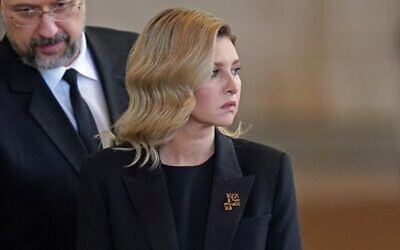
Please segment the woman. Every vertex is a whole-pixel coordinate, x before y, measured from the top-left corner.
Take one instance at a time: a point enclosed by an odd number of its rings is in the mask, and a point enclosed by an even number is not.
[[[242,139],[233,139],[223,127],[229,126],[233,121],[239,105],[241,82],[238,74],[240,63],[235,47],[235,38],[230,29],[222,20],[201,12],[177,8],[163,11],[151,19],[140,36],[128,60],[126,83],[130,99],[129,108],[115,125],[117,141],[123,143],[117,147],[105,150],[91,157],[85,162],[82,172],[80,206],[78,225],[78,249],[82,250],[189,249],[221,250],[226,249],[288,249],[293,250],[301,248],[291,167],[287,156],[278,150]]]

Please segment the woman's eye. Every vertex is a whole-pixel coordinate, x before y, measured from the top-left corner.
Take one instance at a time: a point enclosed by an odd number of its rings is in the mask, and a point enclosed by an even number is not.
[[[215,77],[219,74],[220,70],[218,69],[214,69],[212,73],[211,77]]]
[[[233,74],[235,75],[239,75],[238,74],[241,69],[241,67],[235,67],[233,70]]]

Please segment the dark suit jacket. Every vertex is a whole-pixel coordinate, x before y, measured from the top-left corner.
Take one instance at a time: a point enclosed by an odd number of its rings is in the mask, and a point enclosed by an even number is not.
[[[9,44],[5,37],[0,43],[0,249],[9,250],[75,250],[76,207],[77,203],[78,180],[81,163],[85,153],[71,124],[39,73],[36,69],[23,65]],[[88,27],[86,30],[88,47],[92,53],[102,83],[112,122],[114,122],[127,106],[128,99],[123,81],[125,73],[126,61],[128,54],[137,34],[108,29]]]
[[[226,249],[249,250],[269,249],[274,250],[296,250],[301,248],[296,209],[295,193],[290,162],[286,154],[266,146],[240,139],[231,139],[217,133],[215,149],[215,168],[204,242],[204,250],[222,250]],[[78,250],[178,250],[178,242],[167,187],[162,168],[151,171],[136,166],[126,167],[134,159],[133,151],[126,151],[107,149],[87,159],[82,172],[78,221]],[[224,211],[225,193],[236,193],[240,195],[240,207],[233,207],[232,211]]]

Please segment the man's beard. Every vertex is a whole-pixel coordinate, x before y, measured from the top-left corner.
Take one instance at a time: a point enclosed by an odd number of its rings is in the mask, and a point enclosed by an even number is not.
[[[45,70],[67,65],[71,63],[73,59],[77,56],[80,50],[81,44],[81,37],[75,41],[71,42],[69,36],[64,33],[57,34],[52,38],[42,38],[34,39],[30,42],[29,47],[27,51],[22,51],[10,37],[9,38],[10,42],[16,53],[20,56],[23,63],[33,67],[41,70]],[[39,46],[45,46],[52,45],[59,42],[66,42],[67,46],[63,54],[59,55],[57,54],[52,56],[39,54],[34,49]]]

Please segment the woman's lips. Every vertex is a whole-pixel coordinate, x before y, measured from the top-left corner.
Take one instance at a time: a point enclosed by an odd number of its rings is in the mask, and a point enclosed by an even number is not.
[[[231,102],[227,102],[221,106],[221,110],[222,109],[229,111],[234,111],[236,110],[236,106],[237,106],[235,101],[229,101]]]

